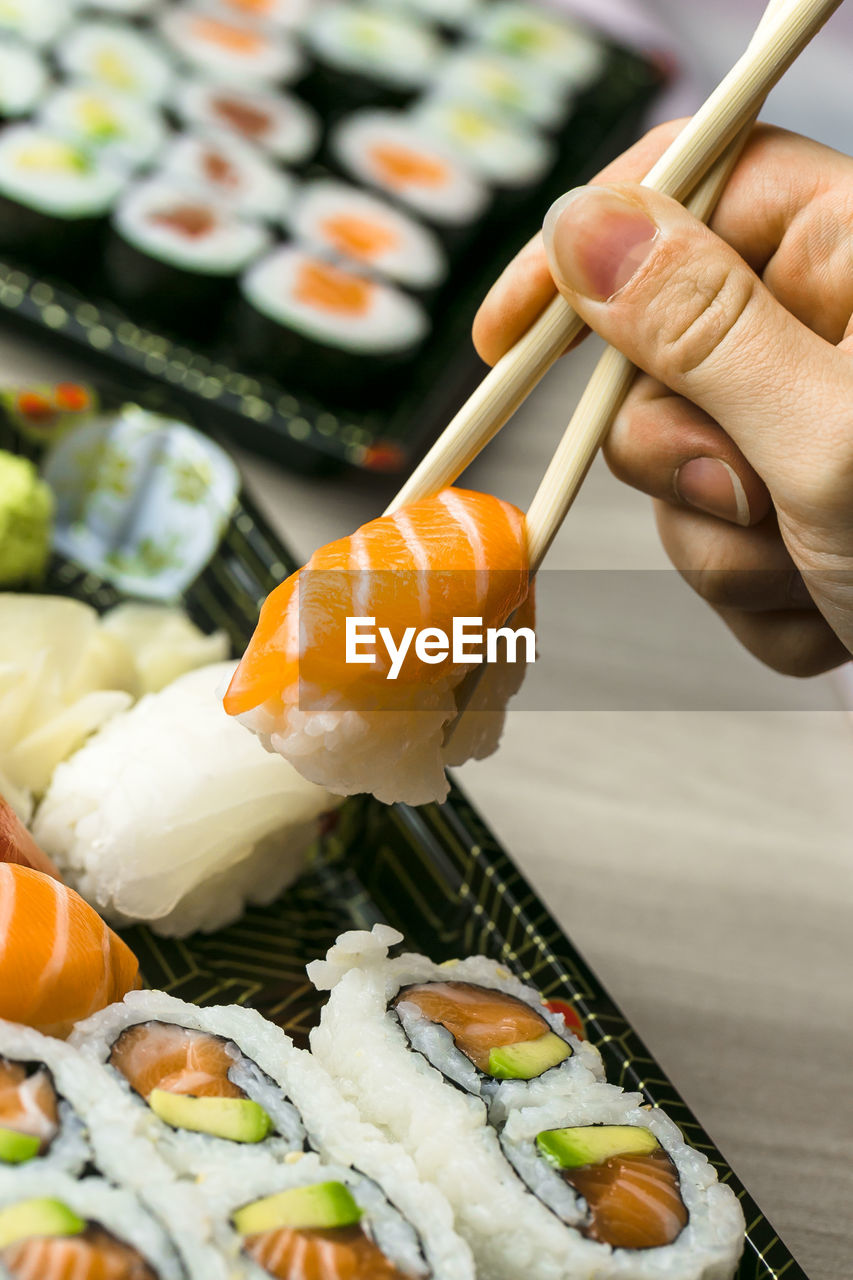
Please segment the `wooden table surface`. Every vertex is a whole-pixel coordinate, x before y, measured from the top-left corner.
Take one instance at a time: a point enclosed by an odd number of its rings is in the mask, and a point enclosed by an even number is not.
[[[853,1060],[853,721],[843,707],[840,681],[827,678],[802,684],[766,673],[731,641],[715,618],[664,570],[647,501],[617,484],[599,464],[593,472],[549,559],[549,570],[599,571],[545,574],[542,579],[539,644],[551,708],[512,714],[498,755],[460,770],[462,784],[638,1030],[813,1280],[850,1280],[853,1257],[853,1107],[849,1082]],[[310,482],[242,457],[248,484],[300,556],[378,513],[393,488],[387,480],[346,478]],[[555,371],[465,479],[525,505],[594,357],[591,344]],[[82,375],[74,364],[47,360],[37,347],[0,334],[0,381]]]

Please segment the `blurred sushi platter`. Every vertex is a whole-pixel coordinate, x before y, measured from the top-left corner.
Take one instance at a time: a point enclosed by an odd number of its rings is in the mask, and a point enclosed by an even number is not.
[[[552,11],[513,0],[0,0],[0,317],[80,348],[140,383],[154,378],[199,404],[240,442],[305,470],[342,463],[375,469],[400,470],[457,408],[478,375],[469,333],[475,307],[491,280],[536,227],[552,197],[586,176],[630,139],[660,79],[657,69]]]
[[[517,1275],[512,1259],[492,1267],[498,1230],[519,1250],[536,1232],[513,1218],[453,1236],[469,1201],[479,1198],[476,1219],[490,1224],[492,1185],[464,1185],[452,1219],[424,1211],[428,1198],[449,1188],[367,1125],[409,1080],[416,1109],[430,1080],[443,1092],[435,1123],[453,1128],[453,1107],[466,1113],[457,1145],[482,1146],[466,1089],[481,1090],[505,1157],[519,1173],[513,1194],[579,1260],[607,1255],[602,1277],[619,1275],[629,1249],[651,1279],[643,1259],[664,1251],[666,1273],[696,1279],[805,1280],[804,1274],[604,989],[455,784],[445,804],[385,805],[368,795],[342,800],[307,780],[223,712],[218,692],[251,637],[261,602],[295,562],[247,497],[227,453],[184,420],[179,407],[152,390],[140,404],[99,385],[64,384],[11,390],[0,397],[0,518],[6,520],[0,588],[0,884],[8,955],[19,979],[0,986],[0,1070],[6,1092],[0,1127],[0,1276],[23,1280],[73,1274],[48,1268],[81,1254],[74,1276],[114,1275],[141,1280],[313,1280],[320,1274],[475,1280],[470,1244],[483,1277]],[[681,1214],[646,1214],[668,1238],[618,1243],[558,1223],[530,1165],[539,1115],[565,1126],[552,1135],[605,1134],[639,1177],[663,1181]],[[522,1020],[484,1078],[454,1075],[439,1038],[416,1040],[411,1002],[445,996],[472,990],[491,1016]],[[382,1247],[366,1271],[283,1269],[265,1247],[318,1223],[289,1215],[320,1187],[334,1187],[336,1213],[321,1219],[326,1249]],[[359,1124],[347,1118],[361,1066],[370,1056],[383,1086],[358,1096]],[[411,1047],[382,1039],[390,990]],[[547,1060],[522,1063],[541,1033]],[[8,1110],[18,1095],[27,1100],[27,1124]],[[537,1276],[593,1274],[588,1270],[549,1271],[539,1258]],[[399,936],[424,955],[397,955]],[[593,1208],[599,1193],[590,1182],[581,1194]],[[423,1251],[405,1251],[413,1229]],[[48,1137],[29,1132],[39,1114]],[[378,983],[378,1007],[362,997]],[[188,510],[200,532],[186,537]],[[137,961],[148,990],[137,992]]]

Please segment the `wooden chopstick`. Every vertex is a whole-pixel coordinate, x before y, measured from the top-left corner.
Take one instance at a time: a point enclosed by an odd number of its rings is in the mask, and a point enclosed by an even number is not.
[[[677,199],[685,199],[731,140],[757,113],[767,93],[843,0],[789,0],[780,13],[760,26],[744,54],[647,175],[643,183]],[[583,327],[581,319],[561,296],[555,297],[523,337],[495,365],[454,418],[387,508],[386,514],[451,484],[499,431]]]
[[[606,437],[638,371],[616,348],[608,347],[600,359],[545,473],[527,514],[529,563],[531,574],[535,574],[571,506],[597,452]],[[709,221],[752,131],[759,108],[714,163],[684,205],[702,222]],[[455,691],[457,714],[446,726],[443,741],[445,746],[450,742],[484,675],[484,666],[473,667]],[[769,0],[753,39],[758,41],[762,32],[790,4],[790,0]]]

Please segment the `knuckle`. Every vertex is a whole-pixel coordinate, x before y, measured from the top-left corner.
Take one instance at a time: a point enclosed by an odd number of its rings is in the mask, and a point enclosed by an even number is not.
[[[723,263],[698,279],[692,274],[679,283],[670,304],[666,306],[658,336],[659,363],[663,378],[679,380],[694,377],[725,347],[730,347],[749,312],[756,294],[757,278],[738,264]]]

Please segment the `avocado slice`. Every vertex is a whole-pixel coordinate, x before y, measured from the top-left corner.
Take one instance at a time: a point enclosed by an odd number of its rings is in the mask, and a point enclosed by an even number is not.
[[[86,1230],[86,1223],[62,1202],[51,1198],[34,1198],[15,1203],[0,1210],[0,1250],[21,1240],[36,1237],[49,1237],[76,1235]]]
[[[339,1182],[331,1181],[287,1190],[253,1202],[236,1211],[233,1217],[234,1226],[241,1235],[252,1235],[285,1228],[296,1229],[325,1229],[355,1225],[361,1219],[362,1212],[347,1187]]]
[[[537,1136],[536,1143],[539,1152],[552,1164],[561,1169],[570,1169],[601,1164],[613,1157],[621,1155],[647,1155],[660,1149],[660,1144],[653,1134],[645,1127],[624,1125],[594,1125],[544,1131]]]
[[[38,1137],[22,1133],[15,1130],[0,1127],[0,1163],[17,1164],[26,1162],[38,1155],[41,1143]]]
[[[157,1116],[172,1127],[205,1133],[240,1143],[257,1143],[263,1141],[274,1126],[268,1114],[258,1103],[250,1099],[207,1097],[195,1097],[156,1089],[148,1096],[148,1104]]]
[[[570,1045],[553,1032],[548,1032],[538,1038],[492,1049],[489,1055],[488,1068],[489,1074],[498,1079],[533,1079],[569,1058],[572,1052]]]

